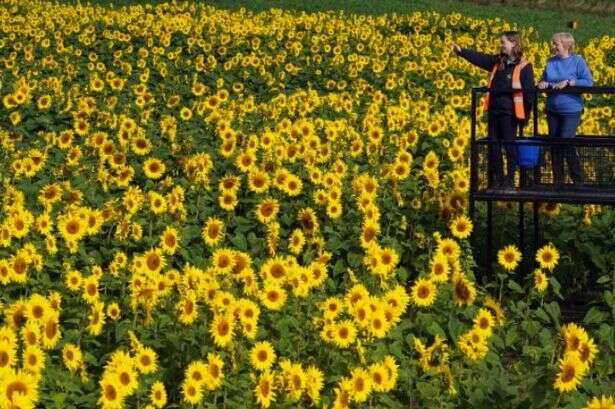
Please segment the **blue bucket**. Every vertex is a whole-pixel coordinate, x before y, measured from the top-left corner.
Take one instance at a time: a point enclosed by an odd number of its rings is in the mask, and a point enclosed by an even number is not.
[[[539,162],[540,156],[540,146],[536,142],[540,138],[535,138],[527,138],[517,139],[518,158],[519,166],[525,168],[529,168],[537,166]]]

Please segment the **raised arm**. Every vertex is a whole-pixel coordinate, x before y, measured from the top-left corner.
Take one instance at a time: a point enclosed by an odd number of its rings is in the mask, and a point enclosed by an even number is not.
[[[475,65],[490,72],[497,61],[497,57],[495,55],[491,55],[478,52],[468,49],[464,49],[460,47],[456,44],[452,44],[452,51],[455,55],[460,56]]]
[[[497,62],[497,56],[493,55],[482,53],[469,49],[461,48],[458,55],[465,59],[469,62],[487,71],[491,71],[493,67]]]

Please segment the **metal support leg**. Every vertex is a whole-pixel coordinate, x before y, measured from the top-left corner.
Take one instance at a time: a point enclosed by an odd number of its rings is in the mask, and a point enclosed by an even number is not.
[[[492,241],[493,237],[492,233],[493,215],[492,201],[487,199],[487,235],[486,258],[486,266],[485,271],[487,276],[491,279],[493,275],[492,256]]]
[[[472,249],[476,248],[475,245],[477,243],[476,236],[477,226],[475,218],[475,201],[473,196],[471,192],[470,194],[469,213],[469,217],[474,227],[471,233],[470,234],[469,241]],[[473,252],[473,256],[475,257],[477,253]]]
[[[533,202],[533,217],[534,239],[534,253],[535,255],[538,250],[539,246],[539,221],[538,202]]]
[[[521,274],[526,275],[526,269],[524,268],[525,264],[524,260],[525,258],[525,245],[524,222],[524,202],[519,200],[518,206],[519,206],[518,210],[519,220],[519,249],[522,255],[521,266]]]

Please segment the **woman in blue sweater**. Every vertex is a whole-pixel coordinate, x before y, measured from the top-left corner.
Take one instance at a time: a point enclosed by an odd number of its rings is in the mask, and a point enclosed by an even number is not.
[[[552,38],[552,48],[555,55],[548,59],[545,69],[538,85],[539,90],[551,87],[556,90],[571,86],[593,86],[593,81],[591,73],[586,63],[582,57],[574,53],[574,37],[569,33],[555,33]],[[547,96],[546,108],[549,133],[550,138],[567,138],[576,136],[576,131],[579,125],[583,107],[583,96],[579,94],[552,93]],[[584,181],[583,171],[579,161],[578,155],[574,147],[553,147],[552,152],[552,160],[554,181],[555,185],[562,185],[564,180],[564,157],[568,165],[573,182],[578,186],[582,185]]]

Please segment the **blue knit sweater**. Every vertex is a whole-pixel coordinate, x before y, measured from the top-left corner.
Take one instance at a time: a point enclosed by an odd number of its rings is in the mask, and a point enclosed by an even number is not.
[[[561,81],[566,80],[575,80],[575,86],[593,86],[593,81],[591,73],[586,63],[582,57],[577,54],[573,54],[565,58],[555,56],[548,59],[545,69],[541,77],[540,81],[546,81],[552,86]],[[580,94],[548,94],[546,107],[548,111],[560,113],[574,113],[581,112],[583,108],[583,96]]]

